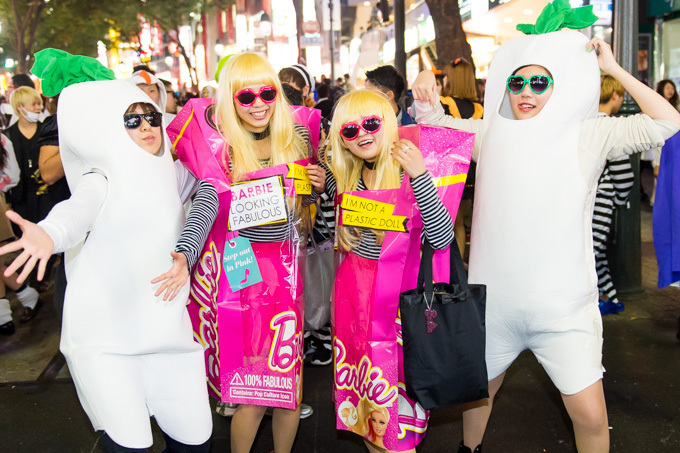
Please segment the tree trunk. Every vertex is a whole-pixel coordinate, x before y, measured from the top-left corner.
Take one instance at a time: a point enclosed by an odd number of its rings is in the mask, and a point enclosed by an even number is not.
[[[29,2],[22,18],[17,4],[17,0],[11,0],[11,4],[14,15],[16,35],[17,65],[17,73],[28,73],[27,61],[31,53],[32,45],[33,45],[37,28],[41,19],[41,14],[46,4],[41,0],[36,0]]]
[[[474,65],[471,54],[471,48],[466,39],[466,35],[462,28],[462,23],[457,0],[426,0],[430,13],[432,17],[436,36],[435,43],[436,41],[437,59],[436,66],[440,69],[448,63],[460,57],[464,58],[469,61]]]
[[[296,21],[297,37],[298,59],[298,63],[301,64],[307,65],[306,58],[306,49],[302,49],[301,42],[303,35],[304,37],[303,24],[303,0],[293,0],[294,8],[296,12]]]

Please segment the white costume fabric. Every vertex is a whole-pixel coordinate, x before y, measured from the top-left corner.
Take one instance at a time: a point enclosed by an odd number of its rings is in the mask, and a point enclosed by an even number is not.
[[[505,371],[522,350],[531,349],[561,392],[568,395],[580,392],[601,378],[602,329],[591,230],[591,221],[597,181],[608,155],[612,158],[658,146],[679,129],[676,124],[665,121],[654,121],[644,114],[625,118],[596,118],[599,95],[599,71],[595,52],[586,52],[587,37],[577,32],[565,30],[541,35],[528,35],[513,39],[500,47],[493,60],[487,81],[484,120],[463,120],[446,117],[438,104],[435,108],[424,102],[415,102],[418,123],[445,125],[477,133],[474,156],[477,162],[477,173],[470,256],[469,282],[487,284],[487,363],[489,379],[494,379]],[[516,69],[527,65],[539,65],[549,69],[554,80],[552,95],[538,115],[527,120],[513,120],[505,81]]]
[[[151,279],[171,269],[172,261],[169,254],[174,248],[184,223],[184,213],[177,185],[177,177],[167,140],[158,155],[151,155],[135,144],[123,126],[123,113],[135,102],[149,102],[148,95],[123,80],[79,83],[68,87],[61,94],[58,114],[61,156],[73,197],[56,206],[41,225],[55,241],[55,253],[68,249],[66,268],[68,278],[60,348],[66,358],[82,405],[96,430],[104,430],[118,444],[132,448],[148,448],[152,443],[149,415],[154,415],[163,432],[181,443],[196,445],[204,443],[211,436],[212,420],[208,399],[202,347],[193,340],[192,328],[185,304],[189,291],[188,283],[172,302],[153,295],[161,284],[151,285]],[[97,99],[97,111],[83,108],[83,101]]]

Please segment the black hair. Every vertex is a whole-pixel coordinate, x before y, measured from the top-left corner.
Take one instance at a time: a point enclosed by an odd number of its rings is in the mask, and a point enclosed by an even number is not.
[[[664,91],[666,84],[671,84],[674,88],[675,93],[674,94],[669,101],[677,110],[680,99],[678,93],[677,88],[672,80],[668,79],[664,79],[659,81],[657,85],[656,91],[665,99],[664,95]]]
[[[33,81],[28,74],[19,73],[14,75],[11,79],[13,83],[15,89],[17,88],[26,86],[35,89],[35,85]]]
[[[125,112],[125,114],[134,113],[134,111],[137,107],[137,106],[141,107],[142,111],[145,113],[159,112],[158,111],[152,104],[143,102],[139,102],[131,104]]]
[[[321,83],[317,88],[317,92],[318,98],[328,98],[330,93],[330,88],[328,85]]]
[[[155,71],[153,70],[148,66],[143,64],[141,64],[133,67],[133,73],[143,70],[151,74],[154,74],[155,76]]]
[[[393,91],[395,103],[401,98],[405,88],[405,83],[404,79],[394,67],[389,65],[385,65],[377,68],[371,71],[367,71],[366,74],[367,79],[371,84],[383,89]]]

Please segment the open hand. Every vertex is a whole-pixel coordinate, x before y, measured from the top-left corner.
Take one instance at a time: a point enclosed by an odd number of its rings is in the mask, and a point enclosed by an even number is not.
[[[173,265],[169,271],[153,279],[150,283],[155,284],[164,281],[160,288],[156,291],[155,296],[157,297],[165,291],[163,298],[164,302],[168,300],[172,301],[185,284],[189,276],[189,271],[186,256],[182,253],[173,252],[170,253],[173,259]]]
[[[6,214],[9,219],[20,227],[23,233],[20,239],[4,246],[0,248],[0,255],[2,255],[23,249],[23,252],[4,270],[4,276],[9,277],[17,271],[24,264],[23,270],[17,279],[17,283],[23,283],[38,263],[38,273],[37,277],[40,282],[43,279],[48,261],[52,254],[54,249],[54,243],[50,236],[41,227],[34,223],[24,219],[20,215],[13,211],[7,211]]]

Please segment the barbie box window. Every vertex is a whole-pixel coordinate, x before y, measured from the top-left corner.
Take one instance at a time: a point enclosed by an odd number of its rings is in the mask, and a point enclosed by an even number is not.
[[[232,196],[229,219],[229,230],[238,230],[250,227],[283,222],[287,220],[286,210],[284,198],[283,184],[279,175],[237,184],[232,187]]]

